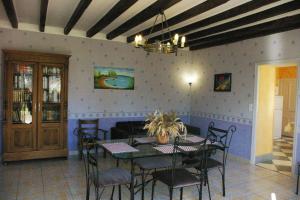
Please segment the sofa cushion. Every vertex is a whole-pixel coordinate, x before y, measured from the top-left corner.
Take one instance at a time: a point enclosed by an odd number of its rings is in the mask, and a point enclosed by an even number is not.
[[[143,130],[145,123],[144,121],[121,121],[123,122],[118,122],[116,123],[116,127],[111,128],[111,138],[114,139],[120,139],[127,138],[131,135],[135,134],[136,135],[142,135],[147,133],[147,130]]]

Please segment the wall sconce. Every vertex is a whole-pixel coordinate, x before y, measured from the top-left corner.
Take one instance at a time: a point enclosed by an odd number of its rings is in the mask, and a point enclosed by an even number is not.
[[[185,83],[186,81],[191,88],[192,84],[196,82],[197,76],[195,73],[190,73],[192,74],[186,74],[184,75]]]

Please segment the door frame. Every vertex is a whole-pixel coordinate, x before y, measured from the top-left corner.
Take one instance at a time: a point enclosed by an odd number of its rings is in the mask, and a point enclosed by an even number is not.
[[[258,93],[259,77],[259,67],[262,65],[293,65],[297,67],[297,75],[296,98],[295,119],[295,123],[294,136],[293,147],[292,168],[292,172],[295,172],[296,167],[297,149],[297,143],[300,139],[297,134],[299,130],[300,119],[297,114],[299,112],[300,114],[300,107],[299,103],[300,103],[299,97],[300,93],[299,88],[300,90],[300,58],[294,58],[296,59],[278,60],[264,61],[255,63],[255,76],[254,95],[253,110],[252,131],[251,152],[251,161],[250,159],[251,164],[256,164],[256,132],[257,117],[258,111],[258,105],[257,107],[259,97]]]

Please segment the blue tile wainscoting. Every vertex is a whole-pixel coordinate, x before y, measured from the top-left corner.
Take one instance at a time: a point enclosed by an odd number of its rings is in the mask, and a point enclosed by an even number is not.
[[[296,150],[297,154],[296,152],[296,158],[297,162],[300,162],[300,133],[298,133],[297,140],[298,140],[297,143],[296,147],[297,151]]]
[[[207,117],[197,116],[192,116],[190,125],[199,127],[203,136],[205,135],[208,127],[208,124],[212,121],[214,121],[217,127],[226,128],[233,124],[237,126],[237,131],[234,136],[232,141],[232,145],[230,151],[231,154],[241,157],[245,159],[250,160],[251,152],[251,134],[252,129],[251,125],[244,123],[240,123],[220,120],[212,119],[213,115]],[[71,154],[77,151],[77,137],[73,133],[74,129],[78,126],[78,119],[82,118],[86,119],[99,118],[100,128],[106,130],[110,132],[110,128],[115,126],[116,122],[121,121],[132,121],[145,120],[145,116],[135,116],[134,113],[131,117],[126,114],[126,117],[115,117],[118,115],[113,114],[112,116],[109,114],[105,115],[101,114],[100,115],[82,114],[71,114],[68,123],[68,148]],[[180,116],[183,122],[187,123],[189,119],[188,115],[185,114]],[[2,145],[2,133],[0,139],[0,148]],[[2,154],[2,147],[0,150]],[[123,116],[120,113],[119,116]]]
[[[83,113],[79,114],[71,114],[69,115],[68,124],[68,148],[70,152],[70,153],[74,153],[77,149],[77,138],[73,133],[74,129],[78,126],[78,119],[92,119],[99,118],[99,122],[100,128],[109,131],[109,133],[108,137],[110,138],[110,128],[115,126],[116,122],[123,121],[136,121],[145,120],[146,114],[151,112],[144,112],[143,114],[141,113],[137,114],[133,113],[124,113],[125,117],[116,117],[119,116],[123,116],[123,114],[121,113],[111,113],[105,114],[101,113],[91,114],[87,114]],[[179,115],[180,119],[185,123],[189,122],[188,121],[188,116],[186,113],[183,115]],[[2,150],[2,139],[3,135],[2,133],[2,129],[0,129],[0,156],[1,158]]]
[[[237,127],[237,131],[234,135],[232,141],[230,150],[230,154],[241,158],[246,160],[250,160],[251,154],[252,125],[252,120],[229,117],[224,117],[212,114],[198,114],[191,116],[190,123],[193,126],[199,127],[201,130],[201,134],[205,137],[208,127],[209,123],[213,121],[216,127],[227,129],[230,125],[234,125]],[[85,119],[90,118],[99,118],[100,122],[100,128],[107,130],[110,132],[110,128],[115,126],[116,122],[121,121],[132,121],[145,120],[145,116],[136,116],[133,114],[132,116],[120,117],[116,117],[116,115],[111,116],[110,114],[104,115],[106,116],[100,115],[80,114],[76,114],[70,116],[68,124],[68,146],[70,153],[75,153],[77,150],[77,137],[72,133],[78,124],[78,119],[83,118]],[[189,118],[187,114],[179,116],[186,124],[189,120]],[[2,153],[2,131],[1,129],[0,140],[0,153]],[[300,152],[300,142],[298,139],[298,143],[296,146],[298,152]],[[300,153],[296,154],[297,161],[300,161]],[[298,133],[298,138],[300,138],[300,133]],[[122,116],[122,114],[118,115]]]
[[[109,131],[109,136],[108,136],[110,139],[110,128],[115,126],[116,122],[123,121],[141,121],[145,120],[145,117],[107,117],[101,118],[100,116],[99,120],[99,124],[100,128],[105,130]],[[78,120],[80,117],[79,118],[71,119],[69,119],[68,126],[68,146],[70,153],[74,153],[77,149],[77,138],[73,133],[74,129],[78,126]],[[185,116],[180,116],[180,119],[185,123],[187,123],[188,119],[187,115],[183,115]]]
[[[231,146],[229,152],[231,154],[246,160],[250,160],[251,156],[251,151],[252,129],[252,125],[249,124],[250,120],[232,120],[232,118],[229,119],[233,121],[227,121],[213,118],[213,114],[209,117],[199,116],[192,116],[191,119],[191,125],[199,127],[201,130],[201,134],[206,135],[209,123],[213,121],[214,122],[216,127],[224,129],[226,129],[231,125],[235,125],[237,129],[237,130],[234,134],[231,142]],[[241,121],[239,122],[234,122],[236,121]]]

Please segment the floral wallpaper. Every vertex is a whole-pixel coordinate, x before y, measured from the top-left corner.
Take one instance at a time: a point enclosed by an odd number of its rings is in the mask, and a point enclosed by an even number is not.
[[[267,62],[271,60],[281,60],[295,58],[299,58],[300,46],[300,29],[220,46],[192,52],[186,51],[181,51],[178,56],[154,54],[147,55],[144,51],[123,43],[41,33],[6,29],[0,29],[0,49],[14,49],[68,54],[72,55],[70,59],[69,82],[69,118],[110,117],[139,117],[159,108],[163,110],[175,110],[182,115],[187,115],[191,108],[192,115],[252,125],[252,112],[249,108],[254,101],[255,64]],[[118,67],[129,67],[135,69],[135,90],[130,91],[122,90],[98,90],[93,87],[93,69],[95,65]],[[232,72],[232,92],[213,92],[213,78],[215,73]],[[198,75],[198,79],[192,86],[191,97],[188,85],[184,79],[183,75],[192,72]]]
[[[255,68],[257,63],[266,63],[272,61],[294,59],[299,61],[300,55],[300,29],[295,30],[247,40],[226,45],[219,46],[192,52],[193,64],[199,76],[199,82],[193,86],[192,105],[193,115],[210,118],[243,123],[252,124],[252,118],[253,114],[251,109],[249,109],[254,102]],[[232,92],[213,92],[213,81],[214,74],[223,73],[232,73]]]
[[[180,51],[178,56],[154,54],[147,55],[142,49],[138,49],[128,44],[118,42],[95,40],[91,39],[48,34],[42,33],[4,29],[0,29],[0,49],[12,49],[67,54],[71,55],[69,67],[69,118],[113,117],[131,117],[142,116],[157,109],[161,109],[165,111],[175,110],[182,115],[186,115],[189,110],[189,89],[188,85],[183,78],[183,74],[191,68],[191,54],[187,51]],[[135,90],[104,90],[94,89],[93,71],[93,67],[98,65],[102,66],[132,68],[135,70]]]

